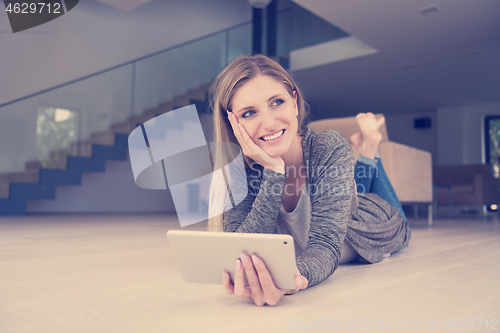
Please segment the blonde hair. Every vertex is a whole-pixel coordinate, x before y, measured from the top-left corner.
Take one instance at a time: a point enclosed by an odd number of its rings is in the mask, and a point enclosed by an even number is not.
[[[217,77],[212,84],[209,92],[211,108],[213,112],[213,127],[216,143],[225,142],[238,144],[227,117],[227,110],[232,111],[232,100],[238,89],[251,79],[260,75],[267,75],[282,83],[292,98],[294,90],[297,95],[298,119],[298,135],[305,134],[306,105],[300,90],[288,72],[281,67],[277,62],[263,55],[240,56],[225,68]],[[228,179],[223,179],[222,176],[216,177],[215,172],[210,185],[209,208],[210,216],[208,225],[209,231],[222,231],[222,214],[215,214],[215,212],[222,212],[221,208],[227,204],[226,186]],[[236,157],[234,149],[228,149],[223,145],[218,145],[214,157],[214,170],[226,165]],[[250,166],[251,159],[244,157],[245,164]],[[230,174],[223,177],[229,178]]]

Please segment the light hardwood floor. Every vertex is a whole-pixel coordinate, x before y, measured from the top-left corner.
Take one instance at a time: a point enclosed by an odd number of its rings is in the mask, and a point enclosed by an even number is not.
[[[473,319],[475,332],[498,332],[500,316],[500,225],[496,217],[485,219],[437,219],[431,229],[425,220],[411,220],[412,238],[409,247],[374,265],[349,264],[341,266],[330,278],[319,285],[285,298],[275,307],[257,307],[248,301],[226,294],[222,286],[184,283],[172,256],[165,234],[168,229],[181,229],[174,216],[146,215],[44,215],[22,217],[0,218],[0,333],[93,332],[273,332],[322,330],[364,332],[387,330],[410,332],[453,332],[453,321],[468,330]],[[200,224],[189,229],[203,229]],[[445,328],[448,319],[450,329]]]

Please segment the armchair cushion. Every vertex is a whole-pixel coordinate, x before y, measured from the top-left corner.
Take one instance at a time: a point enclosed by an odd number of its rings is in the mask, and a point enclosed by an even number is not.
[[[390,141],[381,143],[379,147],[379,152],[384,168],[400,202],[405,203],[431,203],[433,198],[432,177],[432,161],[431,154],[428,152]]]
[[[358,125],[355,117],[345,117],[343,118],[336,118],[314,121],[309,124],[308,127],[318,132],[322,132],[329,129],[333,129],[339,132],[346,138],[349,140],[351,135],[361,130]],[[382,142],[389,141],[385,123],[380,126],[379,132],[382,134]],[[385,116],[381,114],[377,114],[374,116],[378,119]]]

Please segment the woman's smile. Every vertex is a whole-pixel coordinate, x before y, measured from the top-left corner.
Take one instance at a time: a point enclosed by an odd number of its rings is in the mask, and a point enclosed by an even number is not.
[[[283,135],[285,131],[286,130],[282,129],[273,134],[268,135],[260,138],[262,140],[269,143],[276,143]]]

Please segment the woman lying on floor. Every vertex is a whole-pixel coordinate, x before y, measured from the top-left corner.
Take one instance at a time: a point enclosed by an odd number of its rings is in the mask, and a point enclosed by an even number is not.
[[[255,233],[286,233],[292,235],[295,241],[297,274],[295,278],[295,291],[277,288],[263,262],[256,256],[243,254],[237,259],[233,286],[228,273],[223,274],[223,283],[228,293],[253,300],[256,305],[275,305],[283,295],[318,284],[331,275],[341,263],[362,259],[370,263],[378,262],[391,253],[407,246],[410,238],[410,229],[400,204],[385,173],[377,151],[382,135],[377,131],[384,119],[377,120],[372,113],[360,114],[356,117],[361,131],[352,136],[351,140],[361,154],[355,164],[351,147],[347,140],[336,131],[330,130],[320,133],[304,128],[305,107],[302,94],[289,74],[276,62],[264,56],[240,56],[222,71],[211,86],[211,97],[217,141],[238,143],[244,153],[249,193],[243,201],[222,215],[209,219],[209,229],[216,231]],[[217,195],[219,186],[225,186],[223,182],[213,181],[211,187],[210,210],[224,204]],[[218,153],[215,160],[224,161],[225,155]],[[244,282],[244,273],[248,280],[248,287]]]

